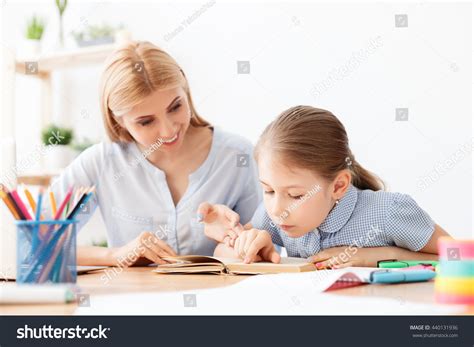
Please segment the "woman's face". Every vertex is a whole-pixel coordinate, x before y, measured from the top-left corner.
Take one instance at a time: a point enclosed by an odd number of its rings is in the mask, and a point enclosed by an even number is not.
[[[164,90],[155,91],[119,119],[121,125],[125,127],[138,144],[145,148],[153,148],[159,151],[176,151],[182,146],[183,140],[190,123],[191,116],[191,112],[187,96],[182,87],[177,87]]]
[[[281,159],[271,154],[270,150],[262,150],[259,156],[258,164],[259,176],[264,192],[264,203],[266,210],[274,225],[280,228],[290,237],[296,238],[302,236],[318,227],[325,219],[334,205],[332,184],[331,184],[308,169],[304,169],[296,167],[289,167],[282,164]]]

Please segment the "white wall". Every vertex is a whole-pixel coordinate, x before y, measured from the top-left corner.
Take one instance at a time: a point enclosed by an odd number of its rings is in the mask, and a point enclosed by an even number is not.
[[[181,64],[189,78],[199,112],[213,123],[255,141],[265,126],[284,109],[297,104],[308,104],[332,110],[347,127],[354,156],[365,166],[380,175],[389,185],[390,190],[410,193],[433,218],[453,235],[459,237],[472,237],[472,39],[472,10],[469,4],[395,4],[241,3],[225,3],[213,1],[190,3],[107,3],[100,5],[76,0],[71,2],[65,14],[66,33],[78,28],[84,23],[124,23],[136,38],[152,41],[169,51]],[[98,108],[97,84],[100,71],[99,66],[66,72],[55,75],[56,107],[54,118],[65,124],[74,126],[77,134],[99,140],[104,136]],[[26,16],[36,12],[48,17],[48,25],[44,40],[47,49],[56,47],[57,15],[52,1],[35,4],[16,4],[7,1],[4,10],[8,13],[3,24],[8,32],[2,43],[12,47],[20,45]],[[19,156],[24,154],[39,140],[36,82],[23,78],[17,80],[16,112]],[[250,75],[237,74],[237,60],[250,60]],[[408,27],[395,28],[395,14],[408,14]],[[395,108],[409,108],[408,121],[395,121]],[[421,190],[421,180],[429,174],[436,178]],[[452,166],[439,176],[436,172],[440,164]],[[191,16],[192,21],[183,28],[181,23]],[[462,151],[466,143],[469,149]]]

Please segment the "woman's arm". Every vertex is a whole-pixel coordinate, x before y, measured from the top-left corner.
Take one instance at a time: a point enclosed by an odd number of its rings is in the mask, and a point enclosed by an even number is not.
[[[113,249],[112,248],[93,246],[79,246],[77,249],[77,264],[85,266],[114,266],[118,265],[116,260],[112,256]]]
[[[146,265],[151,263],[164,264],[168,262],[162,258],[173,257],[177,255],[171,247],[151,232],[146,231],[141,233],[137,237],[121,247],[111,248],[91,246],[78,247],[77,254],[77,259],[78,265],[91,265],[114,266],[125,267],[135,265]]]

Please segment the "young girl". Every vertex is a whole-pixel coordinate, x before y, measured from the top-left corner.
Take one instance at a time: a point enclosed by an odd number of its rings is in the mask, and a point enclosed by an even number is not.
[[[289,256],[309,258],[318,268],[354,266],[376,266],[378,260],[391,259],[436,259],[436,244],[439,237],[447,234],[441,227],[434,223],[427,213],[408,195],[383,191],[383,182],[361,166],[356,160],[349,147],[347,134],[343,125],[331,112],[307,106],[296,106],[285,111],[265,129],[255,149],[260,181],[264,191],[264,201],[257,209],[249,225],[241,227],[238,214],[221,205],[202,204],[198,210],[205,225],[205,233],[209,237],[225,241],[217,246],[215,256],[239,257],[248,262],[263,260],[279,262],[280,257],[273,244],[285,247]]]

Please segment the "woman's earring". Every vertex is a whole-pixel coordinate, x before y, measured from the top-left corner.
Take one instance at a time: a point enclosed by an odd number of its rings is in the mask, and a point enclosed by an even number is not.
[[[336,206],[338,203],[339,205],[340,199],[337,199],[335,202]]]

